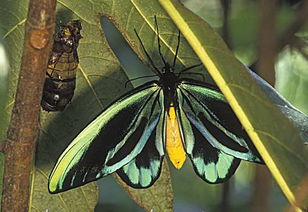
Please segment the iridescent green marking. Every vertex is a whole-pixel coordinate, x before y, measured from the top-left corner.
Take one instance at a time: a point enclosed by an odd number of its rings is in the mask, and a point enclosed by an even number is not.
[[[224,179],[227,175],[229,171],[231,164],[232,166],[233,158],[235,157],[226,154],[224,153],[220,153],[218,156],[218,160],[216,164],[217,169],[219,178]]]
[[[151,174],[152,175],[150,170],[143,167],[140,168],[140,173],[139,178],[140,184],[142,187],[146,187],[149,186],[152,180]]]
[[[218,177],[215,163],[213,162],[211,162],[205,165],[204,173],[205,177],[208,181],[213,183],[217,181],[217,177]]]

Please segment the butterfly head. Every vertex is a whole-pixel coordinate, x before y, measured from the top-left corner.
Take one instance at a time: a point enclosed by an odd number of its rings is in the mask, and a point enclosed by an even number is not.
[[[166,62],[161,70],[161,76],[159,81],[161,82],[163,88],[164,87],[171,87],[168,85],[172,85],[177,84],[177,83],[179,80],[178,76],[174,73],[174,68],[167,62]]]

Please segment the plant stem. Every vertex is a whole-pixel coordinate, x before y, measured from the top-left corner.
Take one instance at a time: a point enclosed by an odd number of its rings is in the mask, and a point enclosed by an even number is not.
[[[30,0],[29,5],[28,15],[25,27],[25,36],[24,47],[19,78],[14,106],[12,112],[11,120],[9,126],[7,139],[4,150],[5,156],[2,205],[2,211],[12,211],[16,212],[29,211],[30,185],[30,175],[34,157],[38,127],[40,108],[40,104],[46,68],[53,41],[53,36],[55,21],[55,12],[56,0]]]
[[[276,30],[276,11],[277,1],[275,0],[269,2],[266,0],[259,0],[259,26],[258,41],[259,59],[257,65],[257,73],[270,84],[274,87],[275,81],[275,59],[277,50],[276,39],[277,41]],[[257,166],[256,171],[254,182],[254,191],[252,197],[252,206],[251,211],[255,212],[260,211],[266,212],[270,211],[271,185],[271,176],[266,168]]]
[[[222,30],[222,36],[224,40],[230,49],[232,49],[231,42],[230,42],[229,25],[229,18],[231,6],[231,1],[227,0],[220,0],[221,5],[222,9],[222,19],[223,23]]]
[[[275,0],[269,2],[266,0],[259,0],[259,29],[258,42],[259,60],[257,66],[257,72],[259,76],[260,76],[273,86],[275,82],[275,61],[277,50],[276,39],[277,41],[276,28],[276,7],[277,1]]]

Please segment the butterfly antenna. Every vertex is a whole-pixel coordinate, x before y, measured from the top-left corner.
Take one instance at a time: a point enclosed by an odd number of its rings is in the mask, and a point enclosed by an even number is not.
[[[148,76],[144,76],[131,79],[127,81],[126,80],[125,87],[126,89],[127,84],[130,82],[140,79],[152,77],[157,77],[157,75],[150,75]]]
[[[203,74],[194,72],[184,72],[186,73],[181,73],[183,74],[200,76],[202,79],[202,81],[205,81],[205,78]]]
[[[193,69],[194,68],[202,65],[202,63],[198,63],[200,64],[196,64],[183,69],[183,70],[180,71],[178,77],[180,77],[180,75],[189,70]]]
[[[160,41],[159,30],[157,21],[157,17],[155,15],[154,17],[156,28],[157,35],[158,47],[159,53],[163,63],[164,63],[165,66],[167,64],[161,52],[161,46]]]
[[[176,49],[176,51],[173,62],[172,68],[174,69],[175,67],[175,65],[178,53],[180,44],[180,30],[178,33],[178,41]]]
[[[155,66],[153,61],[146,50],[143,43],[136,30],[135,28],[134,31],[138,39],[141,44],[142,48],[146,55],[152,67],[155,71],[157,75],[161,76],[161,74],[157,67]]]

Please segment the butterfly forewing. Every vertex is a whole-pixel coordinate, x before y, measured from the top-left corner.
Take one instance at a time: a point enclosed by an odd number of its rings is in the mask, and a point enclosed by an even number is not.
[[[256,162],[262,162],[262,160],[247,134],[241,125],[238,119],[221,93],[215,89],[206,86],[206,84],[199,84],[194,81],[190,81],[184,80],[179,86],[178,93],[179,99],[181,99],[182,108],[190,124],[195,126],[212,146],[228,154],[240,159]]]
[[[162,111],[158,100],[161,88],[154,83],[147,83],[129,94],[120,99],[113,104],[86,127],[73,141],[62,154],[59,159],[49,178],[49,192],[55,193],[76,187],[105,176],[115,171],[131,161],[141,152],[152,133],[156,128],[161,116]]]
[[[163,101],[163,93],[161,90],[159,97],[154,104],[154,111],[160,112],[159,124],[158,122],[155,129],[151,131],[151,135],[146,142],[146,144],[140,153],[132,160],[117,171],[117,173],[121,178],[124,181],[130,186],[136,188],[146,188],[152,185],[158,178],[160,174],[161,170],[161,166],[164,154],[164,150],[165,126],[165,119],[166,113],[164,113],[163,104],[161,104]]]
[[[202,179],[210,183],[218,183],[223,182],[231,177],[234,173],[240,162],[240,160],[230,155],[226,154],[220,150],[212,146],[207,139],[190,121],[184,111],[182,107],[189,107],[183,103],[183,96],[178,89],[179,96],[178,94],[179,106],[177,112],[180,122],[180,127],[185,148],[185,150],[192,162],[195,171],[198,176]]]
[[[221,93],[212,87],[205,84],[200,85],[193,81],[189,81],[185,80],[178,85],[177,92],[178,102],[177,115],[180,121],[180,127],[186,152],[189,156],[192,162],[195,171],[199,177],[210,183],[221,183],[228,179],[233,175],[242,159],[260,162],[261,161],[249,147],[251,141],[245,133],[234,114]],[[228,126],[237,121],[238,127],[234,126]]]

